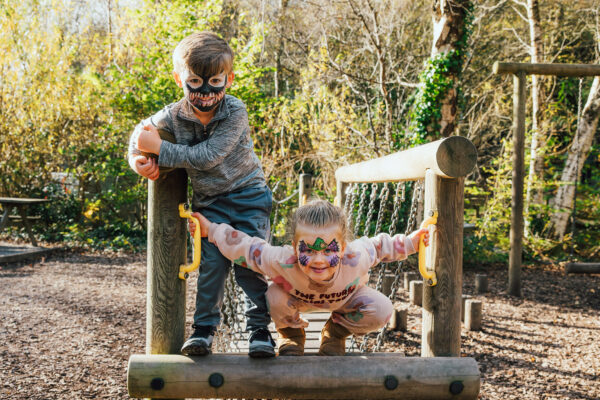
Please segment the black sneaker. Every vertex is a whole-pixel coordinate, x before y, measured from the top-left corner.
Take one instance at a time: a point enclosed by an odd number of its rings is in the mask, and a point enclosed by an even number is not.
[[[249,356],[253,358],[266,358],[275,356],[275,348],[274,350],[275,343],[271,336],[269,331],[266,327],[262,327],[254,330],[250,332],[249,339]]]
[[[184,344],[181,349],[182,355],[199,356],[206,355],[211,353],[211,348],[216,327],[212,326],[201,326],[193,325],[194,332]]]

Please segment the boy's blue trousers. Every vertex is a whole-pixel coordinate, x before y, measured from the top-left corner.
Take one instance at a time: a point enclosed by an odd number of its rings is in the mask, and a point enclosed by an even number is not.
[[[272,195],[270,190],[267,186],[246,188],[219,196],[215,201],[206,207],[193,211],[198,211],[210,221],[217,223],[226,223],[248,235],[265,239],[269,233],[270,227],[270,216],[272,205]],[[197,285],[196,307],[194,317],[194,324],[200,326],[217,326],[220,322],[220,311],[223,301],[225,281],[231,266],[232,262],[223,256],[215,245],[209,242],[207,238],[202,238],[201,260]],[[271,320],[267,307],[265,294],[268,287],[267,281],[263,276],[248,269],[234,264],[235,280],[245,293],[245,304],[246,330],[251,331],[259,327],[266,327]]]

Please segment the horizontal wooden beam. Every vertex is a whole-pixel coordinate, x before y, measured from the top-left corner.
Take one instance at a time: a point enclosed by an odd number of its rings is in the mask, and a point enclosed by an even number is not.
[[[476,361],[472,358],[409,358],[392,353],[382,354],[358,354],[354,356],[328,357],[311,356],[295,357],[278,357],[270,359],[253,359],[244,354],[215,354],[203,357],[190,357],[178,355],[132,355],[129,361],[128,372],[128,389],[130,397],[141,398],[204,398],[337,399],[477,399],[480,388],[480,375]]]
[[[465,176],[473,170],[477,159],[477,150],[469,139],[459,136],[452,136],[443,139],[378,158],[338,168],[336,172],[336,178],[338,182],[344,182],[348,183],[357,182],[365,183],[370,182],[388,182],[407,181],[423,179],[427,169],[433,170],[437,175],[447,178],[456,178]]]
[[[565,266],[565,270],[567,273],[600,274],[600,263],[569,263]]]
[[[495,62],[493,66],[493,72],[496,74],[516,74],[523,73],[526,75],[543,75],[566,76],[576,77],[593,76],[600,76],[600,65],[590,64],[566,64],[554,63],[550,64],[532,63],[507,63]]]

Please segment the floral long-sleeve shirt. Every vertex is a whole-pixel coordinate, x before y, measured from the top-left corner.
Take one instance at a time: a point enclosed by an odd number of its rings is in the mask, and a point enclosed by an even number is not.
[[[369,269],[381,262],[389,262],[402,260],[415,251],[412,241],[402,234],[392,236],[382,233],[372,238],[362,237],[347,244],[343,258],[334,275],[330,280],[320,283],[313,281],[300,270],[293,246],[272,246],[262,239],[250,236],[227,225],[212,223],[209,228],[208,239],[217,246],[223,255],[237,264],[270,277],[272,281],[297,299],[323,309],[335,310],[344,304],[352,293],[367,283]]]

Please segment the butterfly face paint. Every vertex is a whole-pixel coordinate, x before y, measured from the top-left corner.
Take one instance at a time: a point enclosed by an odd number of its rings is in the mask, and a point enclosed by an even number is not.
[[[298,262],[295,266],[315,284],[327,284],[335,275],[339,269],[345,248],[341,228],[335,224],[324,226],[316,226],[305,224],[298,224],[294,233],[295,243],[295,252]]]
[[[339,250],[340,252],[340,247],[335,238],[327,245],[322,238],[318,237],[313,244],[308,244],[303,240],[299,240],[298,250],[299,254],[298,259],[301,265],[306,266],[309,264],[314,255],[318,252],[322,252],[331,268],[336,267],[340,261]]]
[[[207,112],[215,109],[225,96],[225,91],[227,84],[227,75],[224,71],[220,74],[212,76],[200,76],[190,72],[186,71],[183,86],[185,97],[194,107],[203,112]]]

